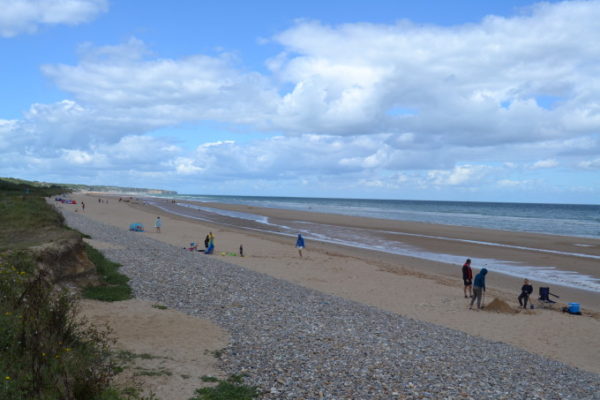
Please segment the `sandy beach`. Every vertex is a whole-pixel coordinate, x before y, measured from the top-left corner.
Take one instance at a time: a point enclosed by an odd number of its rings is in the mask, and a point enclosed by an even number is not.
[[[448,265],[420,259],[309,241],[301,259],[294,247],[294,238],[244,230],[228,225],[210,224],[177,216],[139,202],[120,202],[114,197],[100,196],[110,202],[99,203],[96,194],[75,194],[73,198],[86,203],[85,216],[126,230],[131,222],[142,222],[147,230],[142,234],[183,248],[191,242],[202,243],[206,234],[211,230],[216,238],[216,254],[208,257],[220,257],[228,262],[327,293],[370,305],[408,317],[437,324],[495,341],[500,341],[591,372],[600,373],[600,294],[565,287],[551,286],[566,302],[580,302],[583,308],[584,316],[569,315],[560,311],[563,304],[557,303],[552,309],[518,310],[516,300],[522,280],[501,274],[488,274],[486,300],[487,305],[496,298],[507,302],[511,309],[490,307],[479,311],[469,310],[463,292],[459,265],[453,270]],[[531,248],[595,254],[599,253],[600,241],[594,239],[570,238],[413,223],[402,223],[401,228],[397,224],[383,227],[421,235],[441,236],[478,241],[513,244]],[[553,253],[539,253],[511,248],[497,248],[469,242],[452,242],[411,236],[406,239],[422,247],[461,254],[472,259],[477,273],[477,257],[498,257],[498,251],[504,259],[526,260],[532,265],[551,258],[574,271],[595,276],[594,262]],[[331,215],[252,208],[252,212],[274,218],[305,220],[316,220],[341,226],[378,227],[392,222]],[[163,221],[160,233],[155,233],[153,227],[155,216],[160,216]],[[212,206],[244,211],[249,208],[220,204]],[[238,252],[240,244],[244,246],[245,257],[226,255]],[[66,211],[82,212],[80,207],[61,205]],[[533,282],[536,297],[538,282]]]

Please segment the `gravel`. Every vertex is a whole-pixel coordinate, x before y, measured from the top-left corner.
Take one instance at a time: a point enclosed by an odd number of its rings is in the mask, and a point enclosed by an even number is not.
[[[369,306],[319,292],[227,263],[214,256],[188,252],[145,236],[96,222],[80,214],[64,213],[68,225],[99,240],[119,245],[125,249],[108,249],[102,251],[107,257],[124,265],[120,270],[128,276],[137,298],[159,303],[188,314],[208,319],[230,332],[231,341],[221,357],[221,367],[229,374],[246,374],[245,383],[258,386],[263,393],[262,399],[600,399],[600,376],[525,351],[504,343],[490,341],[429,323],[414,320]]]

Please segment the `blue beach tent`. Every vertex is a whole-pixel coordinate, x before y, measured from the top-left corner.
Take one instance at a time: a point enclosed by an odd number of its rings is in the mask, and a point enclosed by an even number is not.
[[[130,225],[129,230],[132,231],[139,232],[143,232],[144,230],[144,225],[138,222],[136,222],[131,224]]]

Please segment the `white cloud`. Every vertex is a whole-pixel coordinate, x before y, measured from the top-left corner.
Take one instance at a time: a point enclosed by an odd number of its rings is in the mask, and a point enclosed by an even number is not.
[[[108,0],[0,0],[0,36],[5,37],[12,37],[24,33],[35,33],[40,25],[49,25],[60,24],[75,25],[90,21],[98,15],[108,10]]]
[[[555,167],[559,165],[558,161],[554,159],[545,159],[547,160],[542,160],[535,162],[532,166],[533,169],[551,168]]]
[[[600,169],[600,158],[598,158],[591,160],[586,160],[582,161],[577,165],[580,167],[586,169]]]
[[[55,81],[60,88],[71,93],[80,101],[116,120],[127,117],[139,121],[141,128],[149,123],[155,126],[166,126],[188,121],[211,120],[262,125],[268,124],[270,108],[277,100],[276,90],[269,85],[268,79],[256,73],[243,73],[233,68],[231,57],[225,54],[219,57],[196,55],[181,59],[147,58],[151,54],[142,41],[131,39],[123,45],[94,48],[89,45],[84,46],[81,53],[82,59],[80,64],[75,66],[61,65],[47,65],[42,68],[43,72]]]
[[[453,146],[482,147],[496,145],[572,139],[597,132],[600,128],[597,99],[600,89],[594,69],[584,67],[600,57],[600,47],[593,38],[600,36],[600,2],[574,2],[536,5],[529,14],[510,18],[490,17],[477,24],[445,28],[401,22],[395,25],[349,24],[330,27],[316,22],[301,22],[273,38],[282,46],[282,52],[267,61],[272,76],[242,70],[237,60],[226,54],[218,56],[194,55],[179,59],[158,58],[139,39],[132,39],[121,45],[96,48],[89,44],[82,47],[79,65],[45,65],[43,71],[87,109],[115,121],[131,119],[140,123],[137,131],[189,121],[209,120],[248,125],[261,130],[275,130],[284,134],[357,135],[390,133],[411,136],[412,145],[446,148]],[[541,99],[550,96],[560,99],[550,109]],[[290,85],[294,88],[280,96],[279,90]],[[394,113],[398,109],[411,112]]]
[[[84,151],[76,150],[63,150],[64,154],[63,158],[64,158],[66,162],[73,164],[88,164],[93,160],[93,156],[89,153]]]
[[[396,132],[410,131],[434,139],[440,138],[446,144],[453,143],[477,145],[538,140],[572,135],[574,131],[595,131],[600,126],[592,94],[600,90],[593,68],[581,68],[600,56],[600,47],[594,38],[600,36],[600,2],[569,2],[556,4],[540,4],[532,8],[531,14],[512,18],[489,17],[479,24],[446,28],[413,25],[405,21],[393,26],[369,24],[349,24],[332,27],[315,22],[302,22],[277,36],[276,40],[284,46],[284,55],[269,65],[279,78],[295,85],[295,89],[287,94],[279,111],[280,123],[287,128],[303,125],[311,132],[343,134],[372,133],[383,129]],[[416,114],[397,118],[384,114],[395,107],[414,109]],[[543,96],[554,96],[560,99],[551,111],[537,103]]]
[[[444,186],[448,185],[452,186],[463,185],[469,185],[478,184],[486,175],[489,171],[489,167],[478,165],[459,165],[450,170],[433,170],[428,172],[427,178],[432,184]]]

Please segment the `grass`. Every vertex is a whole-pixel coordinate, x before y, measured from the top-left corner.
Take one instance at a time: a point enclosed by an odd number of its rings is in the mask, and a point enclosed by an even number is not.
[[[103,254],[96,249],[85,243],[85,248],[89,259],[95,264],[98,274],[102,280],[100,286],[92,286],[86,287],[83,291],[83,296],[87,298],[92,299],[109,302],[127,300],[133,298],[132,290],[128,284],[130,278],[118,272],[121,265],[105,258]]]
[[[0,215],[2,215],[2,224],[0,224],[0,251],[21,249],[64,238],[74,237],[79,234],[64,227],[64,220],[61,214],[57,212],[45,202],[44,197],[53,195],[63,192],[63,188],[56,186],[45,188],[31,186],[0,179]]]
[[[243,376],[239,375],[233,375],[225,380],[221,380],[211,377],[202,377],[202,380],[206,382],[218,382],[217,386],[197,389],[194,397],[189,400],[249,400],[256,399],[260,394],[256,387],[243,384]]]

